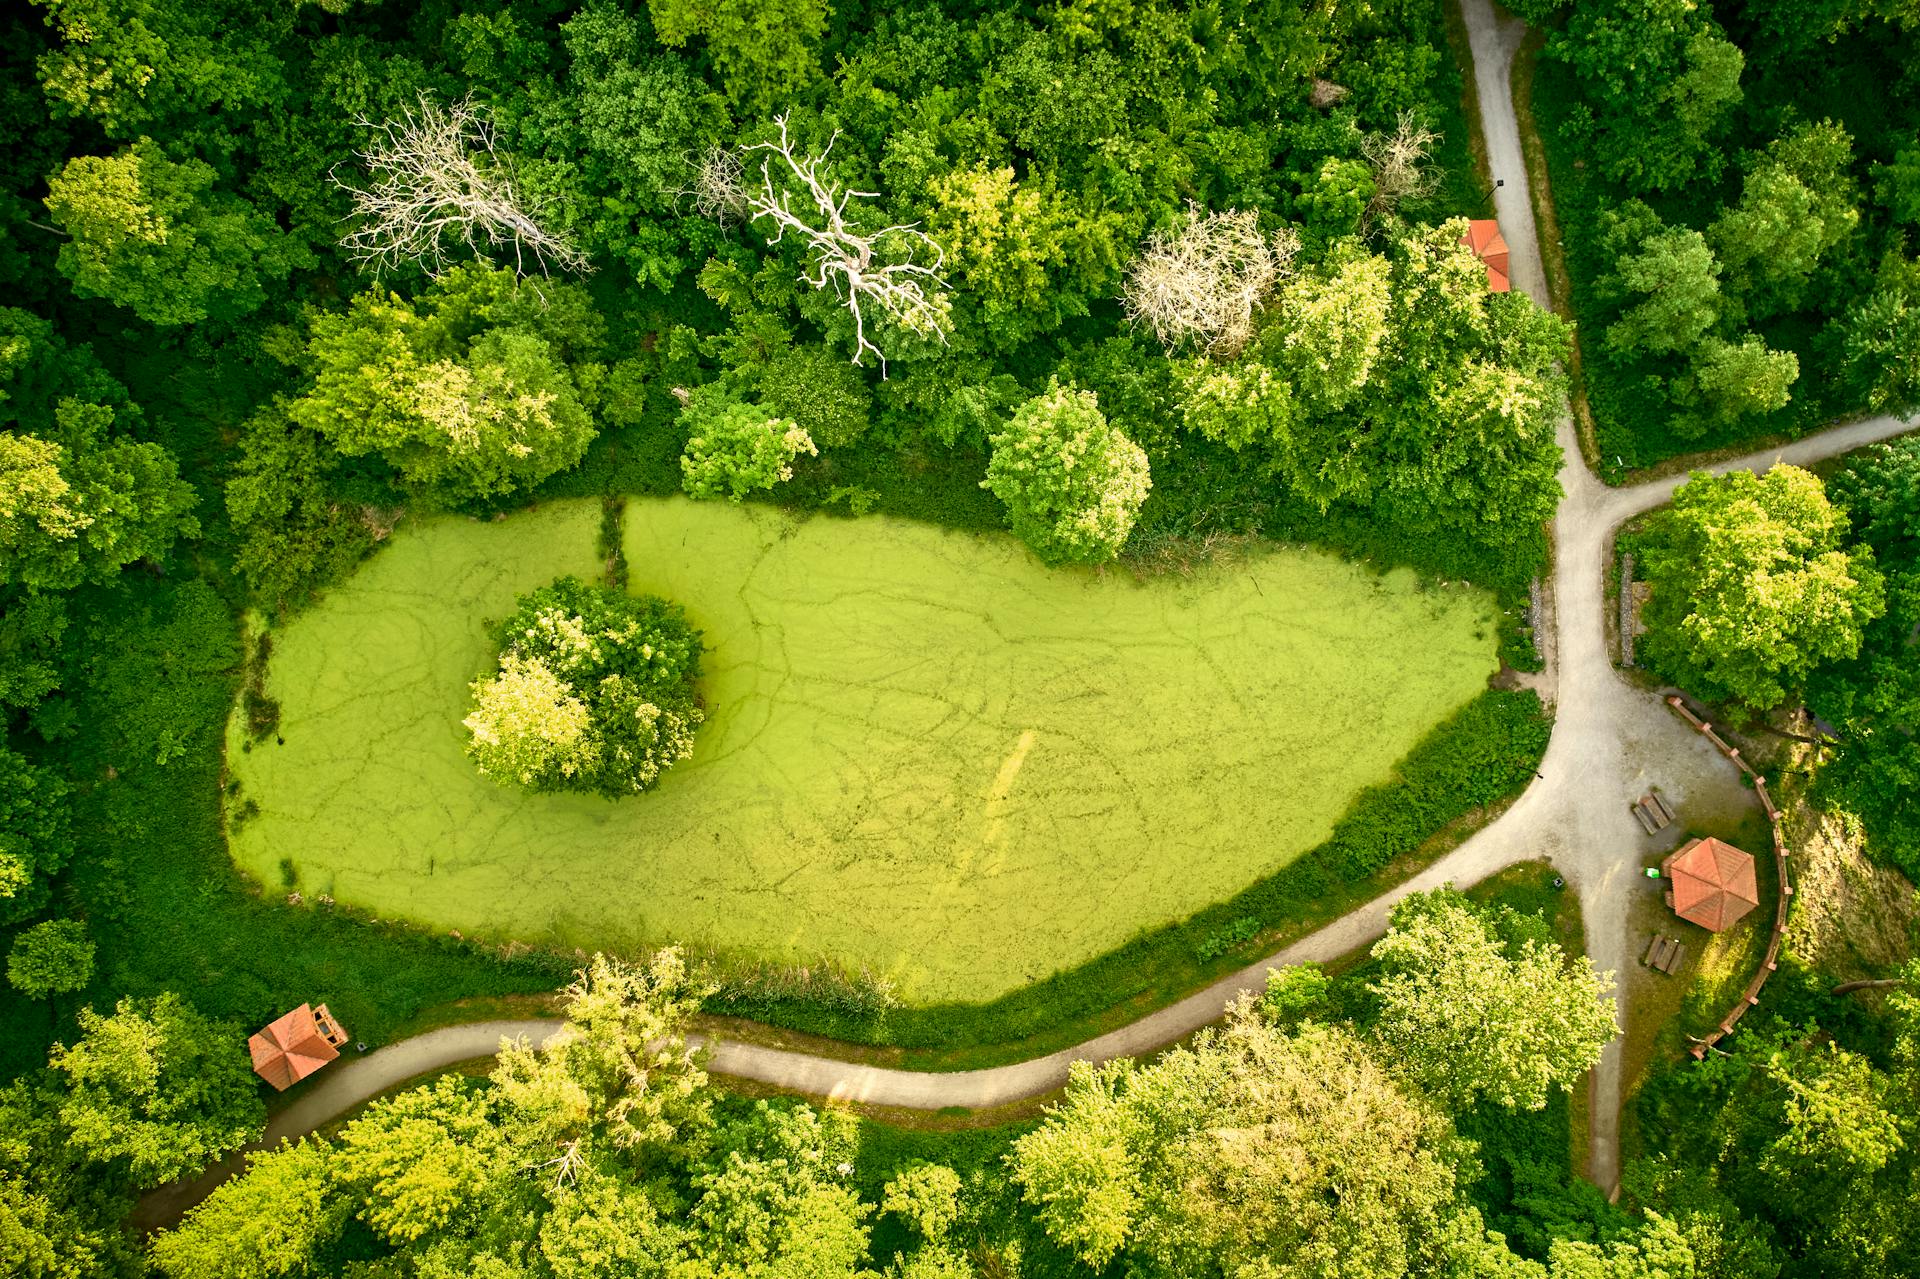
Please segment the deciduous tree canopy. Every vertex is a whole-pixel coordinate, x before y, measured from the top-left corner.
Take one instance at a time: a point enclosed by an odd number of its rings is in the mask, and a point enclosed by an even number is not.
[[[1555,943],[1535,937],[1501,939],[1493,925],[1456,893],[1412,895],[1395,907],[1388,933],[1371,951],[1384,971],[1368,988],[1382,1004],[1376,1032],[1389,1052],[1429,1094],[1455,1109],[1484,1100],[1508,1108],[1540,1109],[1553,1091],[1573,1087],[1596,1063],[1605,1044],[1616,1035],[1609,975],[1596,974],[1584,960],[1570,963]]]
[[[680,607],[652,596],[638,597],[565,578],[524,596],[499,629],[500,669],[473,684],[475,707],[463,722],[470,734],[468,752],[483,771],[501,781],[540,790],[579,790],[612,798],[639,793],[656,785],[665,771],[691,754],[695,730],[705,717],[694,696],[702,645]]]
[[[1829,502],[1819,478],[1798,468],[1778,464],[1763,477],[1739,470],[1719,479],[1699,473],[1676,493],[1673,505],[1650,522],[1641,559],[1654,594],[1646,609],[1645,649],[1652,664],[1708,696],[1734,698],[1761,710],[1775,706],[1803,685],[1817,665],[1857,655],[1866,625],[1886,612],[1885,584],[1870,550],[1843,547],[1844,515]]]

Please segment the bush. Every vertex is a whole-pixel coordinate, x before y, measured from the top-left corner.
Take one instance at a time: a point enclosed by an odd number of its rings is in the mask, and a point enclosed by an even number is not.
[[[1402,764],[1394,781],[1366,790],[1315,855],[1343,878],[1357,878],[1373,873],[1464,812],[1494,803],[1525,786],[1546,746],[1551,727],[1541,715],[1537,696],[1529,691],[1487,693],[1467,706],[1448,724],[1422,742]]]
[[[498,633],[501,649],[498,672],[473,684],[475,709],[463,722],[471,734],[468,751],[487,775],[540,790],[571,790],[617,797],[650,790],[669,767],[692,754],[694,731],[704,718],[694,696],[702,644],[680,608],[656,597],[633,598],[568,577],[526,595]]]
[[[734,401],[700,398],[687,411],[689,438],[681,460],[684,490],[697,500],[724,497],[737,502],[756,489],[767,489],[793,477],[792,462],[798,454],[818,455],[809,433],[793,421],[772,416],[766,409]]]
[[[1228,925],[1209,933],[1196,949],[1197,958],[1203,963],[1210,961],[1230,951],[1240,944],[1251,939],[1258,934],[1260,927],[1258,919],[1248,916],[1240,916]]]
[[[72,920],[59,920],[40,923],[16,937],[8,955],[7,974],[10,984],[30,998],[45,998],[58,993],[68,993],[85,987],[93,975],[95,948],[83,923]]]
[[[1045,393],[1022,404],[1007,427],[991,436],[992,452],[984,485],[1005,503],[1012,530],[1047,564],[1105,561],[1114,557],[1128,537],[1151,484],[1146,454],[1102,416],[1095,394],[1055,383]]]
[[[837,448],[852,444],[868,430],[872,399],[864,380],[852,365],[823,346],[792,347],[778,354],[759,371],[760,397],[763,406],[774,416],[793,421],[821,448]]]

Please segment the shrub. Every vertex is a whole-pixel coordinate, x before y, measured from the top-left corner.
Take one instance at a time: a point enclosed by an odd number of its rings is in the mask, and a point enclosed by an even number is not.
[[[1099,562],[1113,558],[1127,539],[1151,485],[1146,454],[1101,415],[1096,394],[1054,382],[1047,391],[1019,406],[1009,425],[992,436],[992,455],[983,484],[1005,503],[1012,530],[1046,563]]]
[[[823,346],[798,346],[779,353],[759,371],[760,399],[772,416],[793,421],[820,447],[835,448],[852,444],[868,430],[872,398],[857,369]]]
[[[684,490],[697,500],[724,497],[737,502],[756,489],[768,489],[792,476],[791,461],[802,452],[816,456],[818,451],[807,431],[791,420],[771,416],[766,409],[733,401],[697,401],[688,411],[689,438],[681,460]]]
[[[1487,693],[1464,708],[1453,720],[1421,743],[1400,766],[1397,780],[1367,790],[1335,827],[1332,837],[1315,853],[1342,878],[1357,879],[1381,869],[1396,856],[1412,850],[1436,830],[1468,809],[1492,804],[1522,788],[1544,750],[1550,730],[1534,693],[1524,692]]]
[[[471,734],[468,751],[486,775],[541,791],[568,790],[618,797],[651,789],[668,768],[691,754],[695,729],[704,720],[694,695],[702,642],[678,606],[654,597],[633,598],[568,577],[526,595],[498,633],[501,647],[498,672],[473,684],[475,707],[463,722]]]
[[[1240,916],[1227,925],[1208,934],[1195,950],[1200,962],[1205,963],[1227,953],[1242,943],[1251,939],[1260,931],[1260,921],[1250,916]]]
[[[93,975],[95,950],[84,924],[74,919],[42,922],[16,937],[8,955],[7,976],[11,985],[30,998],[46,998],[54,994],[71,992],[85,987]]]

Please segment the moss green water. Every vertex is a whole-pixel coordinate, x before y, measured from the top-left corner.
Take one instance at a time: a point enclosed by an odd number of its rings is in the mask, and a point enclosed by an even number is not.
[[[1360,788],[1382,780],[1428,728],[1479,692],[1496,663],[1490,599],[1470,588],[1428,588],[1312,551],[1280,551],[1144,585],[1121,573],[1044,569],[1015,542],[886,519],[798,518],[766,508],[636,499],[626,509],[632,588],[681,601],[706,635],[705,723],[694,754],[649,795],[621,801],[522,793],[482,779],[461,752],[468,681],[490,667],[487,627],[524,591],[563,573],[594,574],[598,505],[566,502],[489,524],[451,517],[402,532],[360,573],[276,636],[268,687],[282,703],[281,738],[244,750],[237,722],[229,746],[241,796],[259,809],[233,833],[235,858],[270,887],[290,860],[304,891],[465,934],[620,950],[679,939],[777,960],[832,960],[890,975],[912,1001],[988,999],[1223,898],[1322,841]]]

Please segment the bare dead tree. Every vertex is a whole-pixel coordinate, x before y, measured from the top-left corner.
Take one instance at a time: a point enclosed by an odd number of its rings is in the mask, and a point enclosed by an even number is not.
[[[941,271],[945,256],[939,245],[914,223],[890,225],[869,233],[849,221],[846,213],[852,199],[879,199],[879,194],[842,187],[820,173],[839,135],[837,131],[819,156],[797,157],[789,134],[787,114],[775,119],[780,131],[779,141],[753,144],[742,149],[762,152],[759,189],[746,192],[747,221],[768,222],[775,228],[768,244],[778,244],[790,231],[804,241],[812,261],[798,279],[817,290],[831,289],[848,307],[855,323],[855,366],[870,352],[879,362],[884,378],[887,359],[867,334],[869,307],[908,333],[945,340],[951,324]],[[930,251],[932,263],[919,260]]]
[[[692,175],[690,185],[672,193],[679,197],[691,199],[695,212],[724,226],[745,215],[748,202],[743,161],[737,149],[716,144],[708,148],[697,161],[689,158],[685,161]]]
[[[1230,210],[1205,215],[1197,205],[1190,205],[1182,225],[1154,232],[1128,272],[1121,300],[1128,319],[1146,325],[1170,352],[1189,341],[1210,356],[1227,359],[1239,354],[1253,334],[1253,316],[1278,281],[1288,274],[1299,245],[1297,234],[1286,228],[1269,238],[1260,235],[1257,212]]]
[[[341,241],[351,258],[379,274],[413,263],[436,277],[449,265],[448,252],[462,245],[478,256],[507,252],[517,274],[526,275],[530,262],[545,275],[551,266],[579,272],[591,269],[584,255],[564,236],[546,230],[537,219],[539,211],[520,189],[509,158],[498,149],[493,125],[482,108],[466,98],[445,107],[423,93],[416,108],[405,108],[400,117],[376,124],[363,118],[355,122],[375,135],[368,149],[358,153],[375,181],[363,188],[329,175],[353,196],[355,226]]]
[[[1435,189],[1438,179],[1428,163],[1433,145],[1440,140],[1440,135],[1419,122],[1413,112],[1401,111],[1392,134],[1369,133],[1361,139],[1362,154],[1372,169],[1375,187],[1367,212],[1368,221],[1391,211],[1404,200],[1425,197]]]

